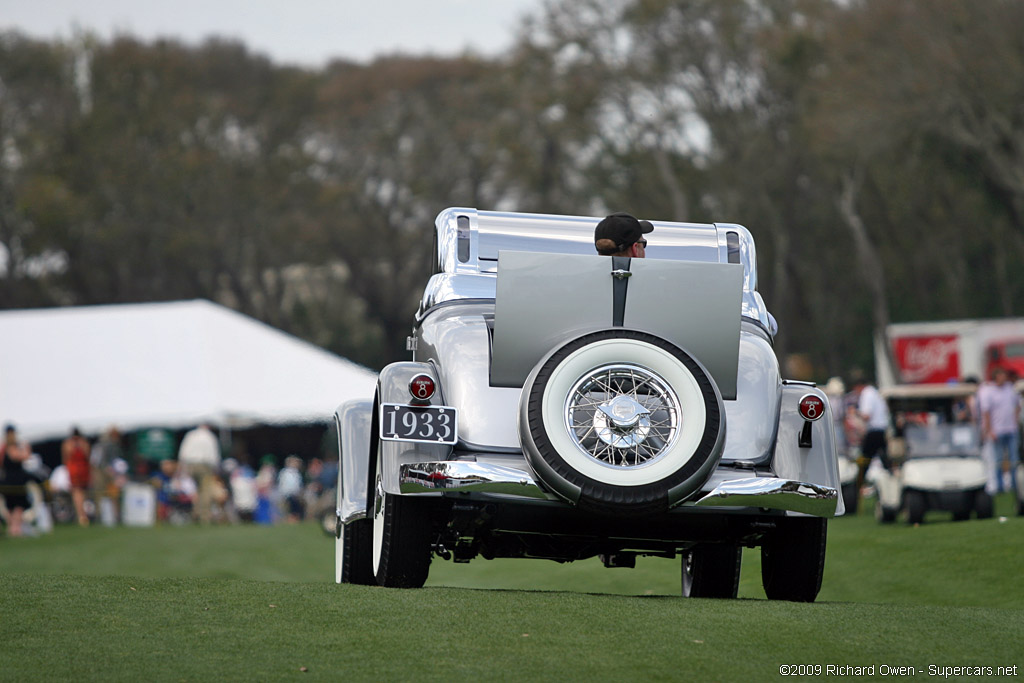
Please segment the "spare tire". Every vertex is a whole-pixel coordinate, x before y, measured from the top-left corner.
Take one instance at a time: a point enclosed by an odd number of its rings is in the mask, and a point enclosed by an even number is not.
[[[725,415],[721,395],[710,375],[696,359],[672,343],[646,332],[617,328],[588,333],[557,347],[536,366],[524,383],[519,412],[519,433],[524,453],[537,478],[555,494],[585,510],[606,514],[653,514],[667,510],[699,489],[720,459],[725,439]]]

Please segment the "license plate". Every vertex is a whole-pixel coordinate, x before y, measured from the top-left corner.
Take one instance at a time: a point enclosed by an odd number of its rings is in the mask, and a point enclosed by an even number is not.
[[[402,404],[381,404],[380,438],[387,440],[434,443],[454,445],[457,439],[457,411],[455,407],[441,406],[418,406]]]

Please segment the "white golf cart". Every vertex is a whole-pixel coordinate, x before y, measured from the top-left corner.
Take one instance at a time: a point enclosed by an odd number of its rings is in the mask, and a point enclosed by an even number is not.
[[[987,471],[982,455],[978,425],[969,421],[961,422],[955,421],[957,404],[966,401],[977,388],[969,384],[946,384],[942,385],[902,385],[889,388],[882,392],[889,406],[898,434],[891,442],[894,447],[892,472],[873,466],[867,475],[877,492],[876,515],[880,522],[892,522],[905,507],[908,524],[921,524],[928,510],[942,510],[952,512],[954,522],[969,519],[973,511],[979,519],[993,516],[993,499],[985,490]]]

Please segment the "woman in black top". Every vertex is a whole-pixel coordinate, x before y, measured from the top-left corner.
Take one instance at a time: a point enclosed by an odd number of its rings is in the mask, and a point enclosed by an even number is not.
[[[26,487],[28,476],[22,464],[29,458],[31,452],[29,446],[18,441],[16,431],[13,425],[6,425],[4,442],[0,447],[0,492],[4,497],[9,514],[8,533],[12,536],[22,536],[22,520],[25,509],[29,507]]]

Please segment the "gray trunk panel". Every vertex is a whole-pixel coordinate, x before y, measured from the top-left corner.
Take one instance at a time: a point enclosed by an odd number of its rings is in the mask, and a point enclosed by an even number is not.
[[[546,354],[563,341],[590,330],[613,327],[613,258],[594,255],[562,255],[501,251],[499,258],[490,377],[491,386],[521,387],[530,371]],[[708,369],[726,400],[735,398],[738,355],[743,269],[742,265],[685,262],[631,258],[623,326],[659,335],[688,351]]]

